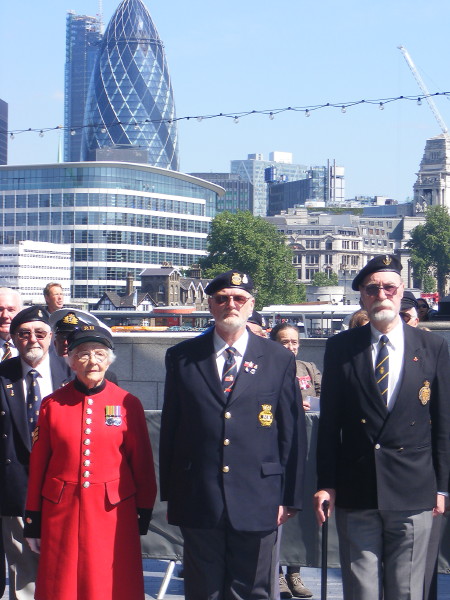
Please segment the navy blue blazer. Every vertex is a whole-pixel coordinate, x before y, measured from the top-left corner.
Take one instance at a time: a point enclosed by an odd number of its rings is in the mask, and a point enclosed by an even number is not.
[[[4,516],[22,516],[25,510],[28,476],[29,457],[31,450],[31,441],[27,421],[25,400],[23,390],[21,362],[19,356],[0,363],[0,514]],[[50,353],[50,368],[54,390],[58,388],[70,378],[70,370],[63,360],[55,354]]]
[[[435,506],[437,491],[447,492],[450,464],[449,434],[450,430],[450,364],[447,343],[443,337],[404,324],[405,347],[404,354],[404,366],[397,399],[391,412],[387,410],[376,384],[371,352],[371,334],[370,325],[346,331],[328,340],[325,352],[317,451],[318,489],[334,488],[336,492],[336,505],[348,509],[423,510]]]
[[[275,529],[279,504],[301,509],[306,448],[305,418],[295,374],[295,356],[279,344],[249,333],[249,342],[233,389],[228,399],[224,395],[217,371],[212,330],[204,335],[178,344],[167,351],[165,396],[162,414],[160,442],[160,482],[161,500],[168,500],[168,521],[172,524],[196,528],[214,528],[225,511],[233,528],[243,531],[270,531]]]

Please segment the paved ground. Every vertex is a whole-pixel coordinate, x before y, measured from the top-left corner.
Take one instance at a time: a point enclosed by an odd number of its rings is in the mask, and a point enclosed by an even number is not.
[[[150,559],[145,559],[143,563],[146,598],[146,600],[156,599],[169,563],[165,561]],[[313,598],[317,600],[321,600],[321,574],[320,569],[312,568],[302,568],[302,577],[305,584],[314,594]],[[342,600],[342,589],[339,569],[328,569],[327,600]],[[165,597],[166,600],[184,600],[183,587],[183,580],[177,576],[181,565],[177,564],[169,583]],[[438,600],[450,600],[450,575],[439,575],[439,593]],[[4,599],[8,598],[8,587],[4,595]]]
[[[168,564],[166,561],[148,560],[143,560],[144,568],[146,600],[157,598],[160,587]],[[313,599],[321,600],[321,574],[320,569],[310,568],[302,568],[302,577],[305,584],[314,594]],[[342,589],[339,569],[328,569],[327,600],[342,600]],[[168,600],[183,600],[183,580],[176,576],[180,567],[178,563],[169,584],[165,598]],[[438,600],[450,600],[450,575],[439,575],[439,596]]]

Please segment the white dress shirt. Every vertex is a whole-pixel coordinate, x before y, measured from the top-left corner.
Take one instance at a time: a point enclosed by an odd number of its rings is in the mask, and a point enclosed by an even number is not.
[[[391,411],[395,403],[398,393],[403,373],[404,353],[404,338],[403,321],[399,318],[399,323],[387,334],[380,333],[371,323],[371,330],[372,358],[374,371],[377,356],[379,351],[379,342],[382,335],[386,335],[389,341],[387,345],[389,356],[388,396],[387,401],[388,410]]]
[[[216,362],[219,378],[221,381],[224,366],[227,356],[226,349],[230,347],[219,335],[216,329],[214,329],[213,339],[214,343],[214,349],[216,357]],[[241,366],[243,357],[247,347],[249,337],[249,333],[246,329],[243,334],[233,343],[232,347],[236,350],[235,359],[238,373]]]
[[[50,361],[48,353],[37,367],[33,367],[21,359],[22,372],[23,378],[22,378],[25,400],[27,397],[29,383],[28,372],[33,369],[38,372],[38,376],[36,380],[38,382],[41,398],[41,400],[53,392],[53,387],[50,368]]]

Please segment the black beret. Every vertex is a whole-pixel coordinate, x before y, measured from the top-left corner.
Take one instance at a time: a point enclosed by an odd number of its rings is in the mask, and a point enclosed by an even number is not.
[[[261,314],[254,310],[248,319],[247,322],[255,324],[261,326],[259,327],[263,327],[263,318]]]
[[[402,297],[400,310],[408,310],[412,308],[418,308],[417,300],[416,299],[412,292],[408,291],[404,291],[403,298]]]
[[[399,276],[402,269],[401,261],[394,255],[378,255],[369,261],[363,269],[357,274],[352,283],[352,289],[358,292],[359,287],[367,276],[373,273],[386,271],[387,272],[396,272]]]
[[[68,348],[70,351],[81,344],[89,342],[98,342],[112,349],[114,348],[112,335],[108,329],[97,325],[81,325],[81,327],[73,331],[67,338],[68,344]]]
[[[227,288],[233,288],[242,289],[250,293],[252,293],[254,286],[252,279],[249,275],[235,270],[231,270],[217,276],[206,286],[205,291],[209,296],[220,290]]]
[[[46,309],[45,309],[40,306],[36,305],[25,308],[15,315],[11,322],[10,327],[10,334],[14,334],[16,331],[22,324],[35,321],[41,321],[46,324],[50,326],[49,318],[49,314]]]
[[[86,324],[91,324],[100,325],[99,320],[94,316],[84,311],[71,308],[65,308],[54,311],[50,316],[50,325],[54,333],[64,332],[68,333],[77,329]]]

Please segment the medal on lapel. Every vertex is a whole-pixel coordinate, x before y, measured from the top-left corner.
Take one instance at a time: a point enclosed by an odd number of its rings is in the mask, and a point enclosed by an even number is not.
[[[429,381],[425,380],[423,384],[423,386],[419,391],[419,399],[422,405],[424,405],[424,406],[429,402],[431,394],[430,383]]]
[[[105,424],[109,426],[119,426],[122,424],[121,411],[121,406],[109,405],[105,407]]]

